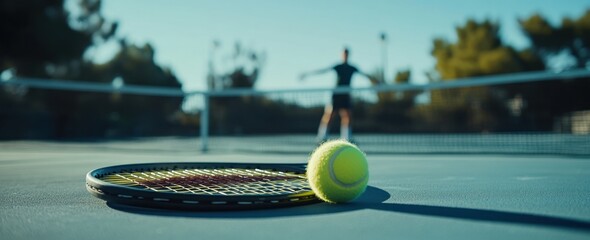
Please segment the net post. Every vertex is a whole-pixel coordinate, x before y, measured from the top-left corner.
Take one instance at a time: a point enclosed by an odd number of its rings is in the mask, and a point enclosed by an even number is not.
[[[209,104],[209,100],[210,96],[207,92],[203,92],[205,93],[202,93],[203,103],[203,107],[201,111],[200,118],[200,134],[201,148],[201,152],[207,152],[208,148],[208,140],[209,110],[210,106]]]

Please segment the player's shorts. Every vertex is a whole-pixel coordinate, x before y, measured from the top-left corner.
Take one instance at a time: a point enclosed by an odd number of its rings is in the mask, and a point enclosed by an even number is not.
[[[332,107],[337,110],[340,109],[351,109],[352,107],[351,97],[350,94],[344,93],[339,93],[337,94],[333,94],[332,99]]]

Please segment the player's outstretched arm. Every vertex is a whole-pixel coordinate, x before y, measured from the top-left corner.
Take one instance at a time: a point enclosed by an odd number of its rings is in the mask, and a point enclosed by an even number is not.
[[[303,80],[307,77],[315,75],[323,74],[332,70],[333,68],[329,67],[331,68],[326,68],[313,71],[307,72],[303,72],[305,73],[300,74],[299,78],[301,79],[299,80]]]

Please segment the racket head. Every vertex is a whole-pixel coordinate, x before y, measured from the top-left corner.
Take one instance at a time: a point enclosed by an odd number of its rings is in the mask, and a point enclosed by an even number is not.
[[[306,164],[233,163],[178,163],[153,163],[120,165],[101,168],[90,171],[86,176],[86,188],[94,196],[109,202],[144,207],[186,210],[210,211],[227,210],[240,210],[284,207],[315,203],[319,202],[309,185],[305,174]]]

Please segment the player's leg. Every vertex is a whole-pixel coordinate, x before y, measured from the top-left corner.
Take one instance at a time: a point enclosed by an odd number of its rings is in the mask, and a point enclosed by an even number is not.
[[[351,114],[351,110],[348,108],[341,108],[343,109],[339,109],[339,113],[341,120],[341,125],[340,134],[341,138],[346,140],[350,140],[351,131],[350,130]]]
[[[320,124],[318,130],[317,140],[319,141],[323,141],[327,140],[327,133],[329,124],[332,117],[333,112],[333,108],[331,104],[327,105],[324,110],[324,113],[320,121]]]

